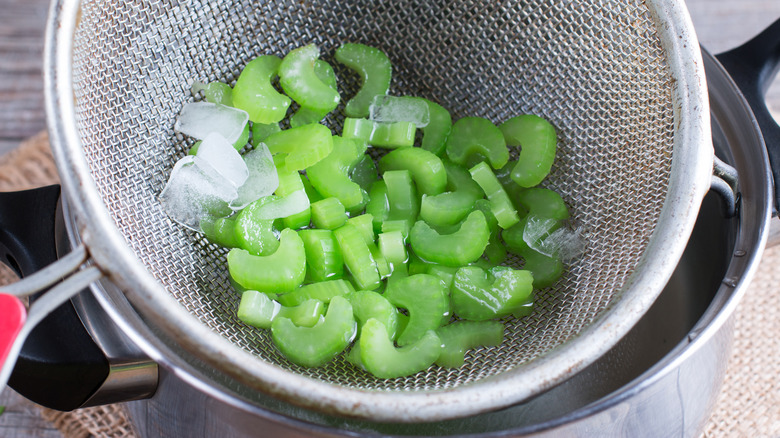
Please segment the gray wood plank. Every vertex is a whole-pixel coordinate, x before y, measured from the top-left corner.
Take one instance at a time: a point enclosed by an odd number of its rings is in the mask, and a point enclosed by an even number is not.
[[[62,434],[55,428],[53,424],[41,418],[40,413],[35,405],[25,399],[9,388],[3,391],[0,395],[0,406],[5,406],[5,410],[0,417],[0,436],[6,438],[30,438],[34,437],[47,438],[61,438]]]
[[[48,0],[0,0],[0,71],[0,154],[6,151],[10,147],[46,128],[43,97],[42,68],[43,34],[48,7]]]
[[[43,99],[42,67],[43,37],[44,27],[49,4],[49,0],[0,0],[0,65],[0,154],[10,151],[22,141],[46,128]],[[62,438],[62,434],[50,423],[42,418],[36,406],[7,387],[0,395],[0,406],[5,406],[5,411],[0,417],[0,437],[9,438],[26,438],[30,437],[51,438]]]

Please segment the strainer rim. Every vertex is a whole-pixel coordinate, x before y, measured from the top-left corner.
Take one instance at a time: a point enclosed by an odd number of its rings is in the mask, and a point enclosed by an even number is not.
[[[649,247],[643,256],[636,274],[628,280],[632,285],[620,300],[574,340],[518,369],[454,388],[415,392],[396,393],[341,387],[296,374],[269,363],[261,363],[248,374],[242,363],[257,362],[252,355],[229,342],[208,328],[181,306],[149,272],[114,224],[92,177],[81,147],[75,114],[71,76],[73,39],[80,11],[78,0],[56,0],[51,7],[47,30],[44,71],[47,115],[53,151],[65,193],[73,209],[78,234],[86,244],[93,259],[109,279],[122,289],[136,308],[189,352],[229,374],[238,381],[283,399],[315,410],[382,421],[432,421],[464,416],[496,409],[520,402],[560,382],[573,373],[582,369],[612,347],[641,317],[663,288],[678,262],[694,224],[701,201],[709,188],[712,160],[706,83],[699,48],[690,18],[683,4],[669,0],[647,0],[646,4],[653,15],[674,78],[675,130],[670,189]],[[598,343],[591,339],[609,340]],[[535,383],[528,386],[526,378]]]

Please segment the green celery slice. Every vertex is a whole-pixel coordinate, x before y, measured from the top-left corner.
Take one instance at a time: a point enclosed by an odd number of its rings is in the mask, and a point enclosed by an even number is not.
[[[527,306],[532,301],[533,279],[531,272],[526,270],[517,270],[506,267],[497,267],[488,272],[481,268],[474,266],[461,267],[456,273],[451,290],[452,309],[455,314],[464,319],[476,321],[481,321],[508,316]]]
[[[296,232],[290,229],[284,229],[280,236],[280,244],[277,250],[268,256],[255,256],[242,249],[234,248],[227,254],[229,272],[233,279],[244,288],[268,292],[286,292],[294,289],[302,284],[306,273],[305,252],[303,242]]]
[[[375,96],[387,94],[392,74],[392,65],[386,54],[379,49],[358,43],[346,43],[339,47],[334,54],[336,60],[359,74],[361,82],[361,89],[346,103],[345,112],[348,117],[367,117],[369,113],[369,107]]]
[[[392,304],[398,307],[407,309],[410,318],[406,327],[397,338],[398,345],[406,345],[414,342],[421,338],[428,330],[436,330],[445,321],[449,320],[450,314],[450,304],[449,295],[443,283],[438,277],[427,274],[418,274],[402,278],[388,285],[384,295]]]
[[[395,339],[398,321],[398,309],[386,299],[383,295],[373,291],[357,291],[346,296],[352,305],[354,315],[358,323],[359,331],[368,319],[374,318],[383,323],[391,339]]]
[[[361,331],[359,342],[360,359],[366,370],[377,377],[387,379],[408,376],[423,370],[432,365],[439,356],[441,351],[441,341],[434,330],[430,330],[414,343],[398,348],[394,346],[383,323],[373,318],[365,322]]]
[[[314,44],[310,44],[292,50],[282,59],[278,71],[280,84],[287,95],[302,106],[319,111],[328,112],[332,110],[338,105],[340,98],[338,91],[322,81],[315,71],[314,65],[320,54],[319,48]]]
[[[306,229],[298,231],[298,234],[304,244],[306,259],[307,275],[309,280],[317,282],[342,278],[344,274],[343,268],[344,264],[340,249],[332,231],[319,229]]]
[[[346,296],[355,290],[350,283],[342,279],[335,279],[333,280],[322,281],[306,285],[287,293],[280,295],[277,300],[283,305],[288,306],[297,306],[309,300],[317,300],[329,304],[334,297],[341,296]]]
[[[237,315],[240,320],[245,323],[252,326],[265,329],[270,329],[274,319],[279,316],[291,319],[296,326],[309,327],[313,326],[319,321],[325,310],[325,304],[321,301],[312,299],[304,302],[299,305],[292,307],[283,306],[277,301],[270,299],[268,295],[258,291],[248,290],[242,293]]]
[[[311,220],[315,227],[321,229],[333,230],[338,228],[345,224],[347,220],[347,214],[344,206],[337,198],[329,197],[311,204]]]
[[[266,124],[279,122],[284,118],[291,102],[290,98],[276,91],[271,82],[277,75],[281,59],[273,55],[261,55],[248,63],[244,68],[238,78],[232,92],[233,107],[246,111],[249,115],[249,119],[254,123]]]
[[[504,332],[504,325],[498,321],[457,321],[438,328],[437,333],[442,343],[442,349],[439,357],[436,361],[437,365],[449,368],[458,368],[465,363],[464,357],[467,350],[482,346],[497,346],[503,342]]]
[[[342,297],[333,297],[324,318],[312,327],[298,327],[288,318],[278,317],[273,321],[271,329],[273,342],[287,359],[296,364],[307,367],[319,367],[330,361],[347,348],[354,338],[357,332],[357,324],[353,316],[352,308],[348,300]]]
[[[454,123],[446,142],[446,154],[455,163],[461,165],[467,165],[475,156],[486,157],[489,161],[492,168],[497,169],[503,167],[509,159],[509,152],[501,130],[489,120],[478,117],[464,117]]]
[[[411,229],[409,239],[414,253],[425,261],[451,266],[462,266],[475,261],[482,255],[489,241],[490,233],[484,214],[479,211],[474,211],[467,216],[458,230],[450,234],[440,234],[423,221],[417,221]]]
[[[376,263],[366,242],[360,230],[351,224],[347,223],[333,232],[339,245],[346,266],[356,282],[359,289],[364,290],[374,290],[380,287],[381,281],[379,273],[377,269]]]
[[[364,157],[366,148],[364,143],[358,140],[349,139],[335,136],[332,140],[333,148],[329,155],[306,170],[308,178],[314,188],[323,196],[337,198],[347,210],[362,209],[368,199],[366,191],[358,184],[350,179],[349,175],[359,161]]]
[[[515,208],[502,186],[489,166],[486,163],[482,162],[472,167],[469,171],[473,178],[480,186],[487,196],[491,206],[491,210],[501,228],[506,229],[518,223],[519,217]]]
[[[535,115],[527,114],[510,118],[501,124],[499,128],[505,139],[506,144],[511,147],[521,146],[521,150],[516,164],[511,173],[511,177],[520,187],[533,187],[541,183],[551,170],[555,158],[557,145],[557,135],[554,127],[545,119]]]
[[[303,170],[315,164],[329,155],[333,148],[333,139],[330,131],[326,126],[319,124],[308,124],[296,128],[292,128],[275,133],[267,137],[264,142],[273,156],[278,168],[288,171]]]
[[[423,149],[417,148],[401,148],[390,152],[379,160],[379,170],[384,173],[394,170],[408,170],[419,191],[426,195],[436,195],[444,192],[447,184],[447,174],[442,161],[439,157],[432,153]]]

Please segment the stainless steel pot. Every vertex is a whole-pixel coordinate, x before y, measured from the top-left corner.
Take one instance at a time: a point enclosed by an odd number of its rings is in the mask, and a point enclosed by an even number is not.
[[[721,387],[731,346],[735,308],[745,292],[756,269],[769,234],[773,186],[767,153],[759,127],[741,92],[715,58],[705,53],[704,60],[708,79],[716,154],[740,173],[738,216],[726,218],[723,198],[712,193],[705,199],[694,232],[675,274],[652,308],[619,344],[591,366],[559,386],[527,402],[500,411],[456,420],[411,425],[376,423],[327,416],[260,399],[236,386],[203,386],[205,369],[193,366],[164,365],[157,394],[151,400],[131,402],[128,406],[134,423],[141,436],[158,437],[227,435],[232,436],[279,436],[291,437],[372,435],[451,436],[696,436],[701,432]]]
[[[749,284],[769,234],[773,188],[767,153],[756,121],[739,90],[715,58],[705,53],[716,154],[740,174],[738,216],[728,217],[723,199],[713,192],[705,198],[693,235],[671,280],[653,307],[618,345],[591,366],[559,386],[524,403],[496,412],[443,422],[412,424],[392,424],[346,419],[309,411],[262,396],[224,378],[216,378],[206,365],[178,361],[176,352],[160,350],[155,359],[161,364],[159,386],[152,399],[132,402],[127,405],[140,437],[259,436],[311,437],[316,436],[397,435],[437,436],[442,435],[509,436],[696,436],[702,429],[721,387],[731,343],[734,311]],[[139,342],[149,338],[144,326],[121,296],[96,289],[97,297],[83,293],[77,301],[83,318],[91,326],[101,325],[98,301],[108,305],[108,314]]]

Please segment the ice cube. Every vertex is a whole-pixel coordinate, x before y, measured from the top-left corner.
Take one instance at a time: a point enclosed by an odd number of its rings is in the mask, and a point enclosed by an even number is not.
[[[585,243],[582,237],[582,231],[580,228],[574,229],[563,227],[552,233],[549,237],[545,239],[544,244],[549,247],[554,248],[560,258],[564,262],[569,262],[578,258],[584,253],[585,247]]]
[[[236,187],[224,178],[204,161],[194,156],[186,156],[178,161],[174,166],[169,179],[159,197],[163,211],[174,221],[186,227],[196,231],[200,231],[200,222],[226,216],[231,213],[230,203],[234,201],[238,194]]]
[[[528,246],[538,252],[548,256],[558,255],[563,262],[573,260],[580,256],[584,250],[584,243],[581,237],[581,230],[577,229],[573,230],[565,226],[563,226],[553,231],[558,222],[556,219],[529,217],[525,228],[523,231],[523,239]]]
[[[417,128],[422,128],[428,125],[430,118],[428,106],[426,102],[420,98],[409,96],[400,96],[379,95],[374,98],[369,108],[369,118],[374,121],[387,123],[400,122],[409,122],[414,123]]]
[[[245,154],[243,159],[247,166],[248,172],[248,176],[244,184],[238,190],[238,197],[231,206],[235,210],[239,210],[258,199],[265,196],[271,195],[278,187],[279,183],[277,170],[274,164],[272,155],[264,143],[259,143],[253,150]]]
[[[303,211],[311,206],[308,197],[303,189],[294,192],[282,198],[264,204],[256,213],[257,219],[264,220],[283,218],[299,213]]]
[[[244,184],[248,176],[248,170],[247,165],[237,150],[220,134],[216,132],[212,132],[203,139],[197,151],[196,157],[205,161],[220,174],[237,188]]]
[[[212,132],[216,132],[222,135],[231,145],[238,141],[248,122],[248,115],[245,111],[224,105],[207,102],[191,102],[185,104],[174,126],[177,132],[203,140]]]

